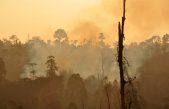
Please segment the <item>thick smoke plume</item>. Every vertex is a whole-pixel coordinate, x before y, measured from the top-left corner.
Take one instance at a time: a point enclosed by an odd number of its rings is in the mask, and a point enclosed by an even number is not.
[[[127,11],[126,32],[125,30],[126,36],[126,41],[127,43],[134,42],[139,42],[144,40],[154,35],[162,35],[168,32],[169,15],[166,13],[169,13],[169,9],[168,7],[169,1],[167,0],[147,0],[149,1],[141,0],[128,0],[127,3]],[[111,43],[112,40],[117,40],[117,25],[119,20],[120,22],[121,18],[122,12],[121,6],[122,8],[122,0],[101,0],[99,4],[86,10],[80,15],[79,16],[72,27],[73,27],[72,34],[72,36],[75,35],[74,37],[78,39],[84,38],[84,36],[89,37],[87,38],[95,37],[91,35],[86,36],[86,33],[82,31],[88,31],[91,26],[92,23],[96,26],[91,30],[92,34],[97,34],[99,30],[105,33],[107,38],[107,42]],[[78,36],[76,31],[74,35],[74,32],[77,30],[78,30]],[[90,24],[88,23],[86,24],[85,22],[90,22]],[[81,28],[76,28],[77,26],[76,25]],[[83,24],[85,23],[86,25]]]

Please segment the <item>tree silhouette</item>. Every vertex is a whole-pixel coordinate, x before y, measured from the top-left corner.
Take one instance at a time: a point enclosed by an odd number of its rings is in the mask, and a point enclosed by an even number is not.
[[[118,59],[120,74],[120,85],[121,101],[121,109],[130,109],[134,107],[133,104],[133,103],[137,106],[134,106],[138,109],[137,105],[137,101],[136,101],[137,99],[136,90],[134,90],[134,85],[133,87],[132,81],[137,77],[131,78],[130,78],[127,70],[127,66],[129,66],[129,64],[127,60],[124,56],[123,53],[124,45],[123,43],[125,38],[124,31],[124,27],[126,18],[125,13],[126,15],[126,0],[123,0],[123,13],[122,20],[123,21],[119,22],[118,27],[118,39],[119,37],[118,42]],[[130,86],[132,90],[130,91],[128,92],[130,92],[130,96],[127,97],[126,94],[126,88],[128,88]],[[134,99],[136,103],[135,103],[131,100],[131,102],[126,102],[126,99],[131,99],[133,98],[134,98]],[[134,93],[134,94],[132,97],[131,95]],[[125,80],[126,79],[128,80]]]
[[[104,87],[105,87],[105,90],[107,99],[108,109],[111,109],[111,105],[109,92],[109,88],[110,86],[108,85],[112,85],[110,83],[106,83]]]
[[[19,40],[16,35],[13,35],[8,38],[14,43],[12,44],[17,45]]]
[[[47,77],[55,77],[56,75],[57,70],[58,72],[58,67],[55,61],[55,57],[53,56],[48,56],[48,59],[46,63],[47,65]]]
[[[105,75],[104,76],[105,71],[104,66],[105,62],[105,58],[104,54],[105,56],[104,52],[105,48],[105,44],[104,41],[105,37],[103,33],[100,33],[99,37],[98,38],[99,40],[98,45],[100,50],[101,62],[101,78],[103,79]]]
[[[169,34],[167,34],[163,36],[162,39],[162,45],[163,43],[162,49],[164,53],[167,52],[168,52],[169,40]]]
[[[126,5],[126,0],[123,0],[123,11],[122,22],[119,22],[118,27],[118,33],[119,37],[118,41],[119,39],[118,44],[118,59],[120,74],[120,81],[121,89],[120,87],[121,97],[121,109],[126,109],[125,102],[125,85],[126,81],[125,83],[124,71],[123,56],[123,52],[124,46],[123,44],[125,36],[124,35],[124,29],[125,19],[126,19],[125,15],[126,9],[125,11]]]
[[[86,104],[87,98],[87,93],[83,79],[81,78],[79,74],[72,74],[68,81],[66,91],[66,96],[69,101],[67,102],[69,103],[73,102],[75,103],[83,109],[84,109]]]
[[[58,29],[56,32],[55,30],[54,37],[55,38],[57,39],[55,40],[60,42],[64,40],[67,40],[67,34],[64,29]]]
[[[35,63],[29,63],[29,64],[31,67],[31,71],[30,72],[32,76],[32,80],[36,80],[35,79],[36,72],[34,68],[37,64]]]
[[[105,42],[104,44],[105,37],[103,33],[100,33],[99,38],[98,36],[99,42],[99,47],[101,48],[105,47]]]

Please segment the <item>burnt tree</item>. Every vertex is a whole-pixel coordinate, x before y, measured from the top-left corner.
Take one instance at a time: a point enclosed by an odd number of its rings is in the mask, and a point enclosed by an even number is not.
[[[125,22],[126,16],[125,18],[126,8],[125,10],[126,6],[126,0],[123,0],[123,12],[122,21],[118,23],[118,59],[120,74],[120,83],[121,87],[120,85],[121,100],[121,109],[126,109],[125,104],[125,84],[126,82],[124,76],[124,71],[123,56],[123,50],[124,46],[123,44],[125,36],[124,35],[124,28]]]

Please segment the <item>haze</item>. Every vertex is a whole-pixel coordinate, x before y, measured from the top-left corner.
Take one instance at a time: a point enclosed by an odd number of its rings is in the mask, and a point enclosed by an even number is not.
[[[117,34],[117,24],[121,17],[121,1],[117,0],[0,0],[0,38],[7,38],[13,34],[17,35],[22,41],[26,41],[28,38],[28,32],[32,38],[32,36],[40,36],[43,40],[53,39],[53,32],[59,28],[64,28],[68,32],[70,39],[75,39],[80,40],[84,38],[88,38],[92,39],[97,37],[100,32],[106,33],[107,41],[112,43],[112,40],[116,40]],[[150,1],[142,0],[127,0],[127,25],[126,32],[127,42],[137,41],[141,41],[145,39],[154,35],[161,35],[167,33],[169,29],[169,25],[167,25],[169,17],[167,14],[169,10],[168,6],[169,2],[168,0],[148,0]]]

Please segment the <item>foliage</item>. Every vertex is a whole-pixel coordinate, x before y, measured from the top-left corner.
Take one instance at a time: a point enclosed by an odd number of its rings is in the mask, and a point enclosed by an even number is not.
[[[114,53],[116,52],[116,48],[107,44],[101,33],[98,42],[92,42],[92,40],[85,40],[81,42],[67,40],[65,43],[47,43],[41,39],[36,37],[28,41],[29,42],[19,44],[19,40],[13,36],[13,38],[0,40],[0,70],[1,78],[5,78],[10,81],[0,84],[0,107],[9,109],[9,102],[10,99],[14,99],[16,105],[12,108],[22,108],[37,109],[60,108],[64,109],[71,108],[78,109],[82,108],[91,109],[108,109],[108,97],[110,102],[110,108],[120,109],[119,108],[120,103],[118,78],[116,78],[117,66],[115,61],[116,56]],[[125,56],[128,60],[130,65],[128,68],[132,71],[128,73],[133,77],[139,74],[140,78],[137,78],[134,82],[134,89],[130,85],[126,85],[127,92],[126,90],[127,101],[138,99],[139,104],[143,107],[152,107],[161,106],[161,109],[168,107],[168,102],[164,99],[169,96],[167,87],[168,81],[168,65],[169,49],[168,34],[161,36],[154,36],[142,42],[128,44],[124,49]],[[32,62],[36,62],[36,70],[31,68],[34,64],[28,67],[32,74],[32,80],[27,78],[20,80],[22,73],[24,76],[25,66]],[[110,77],[105,81],[101,80],[100,75],[103,69],[99,66],[102,62],[104,65],[104,76]],[[42,74],[45,68],[45,61],[47,66],[47,77],[56,77],[53,79],[48,79],[46,76],[37,74]],[[62,42],[68,36],[59,36]],[[133,95],[140,96],[134,99]],[[57,57],[57,64],[55,61],[55,57]],[[111,82],[115,79],[118,79],[113,83]],[[159,104],[150,105],[156,103],[157,100]],[[57,75],[59,73],[63,74],[61,76]],[[156,95],[155,100],[153,95]],[[33,102],[36,97],[36,102]],[[46,55],[47,56],[47,62],[46,63]],[[6,102],[2,100],[7,99]],[[135,91],[139,89],[139,92]],[[16,44],[16,39],[18,40]]]
[[[55,61],[55,57],[53,56],[48,56],[48,59],[46,63],[47,67],[47,77],[51,77],[49,78],[55,77],[58,70],[58,67]]]

